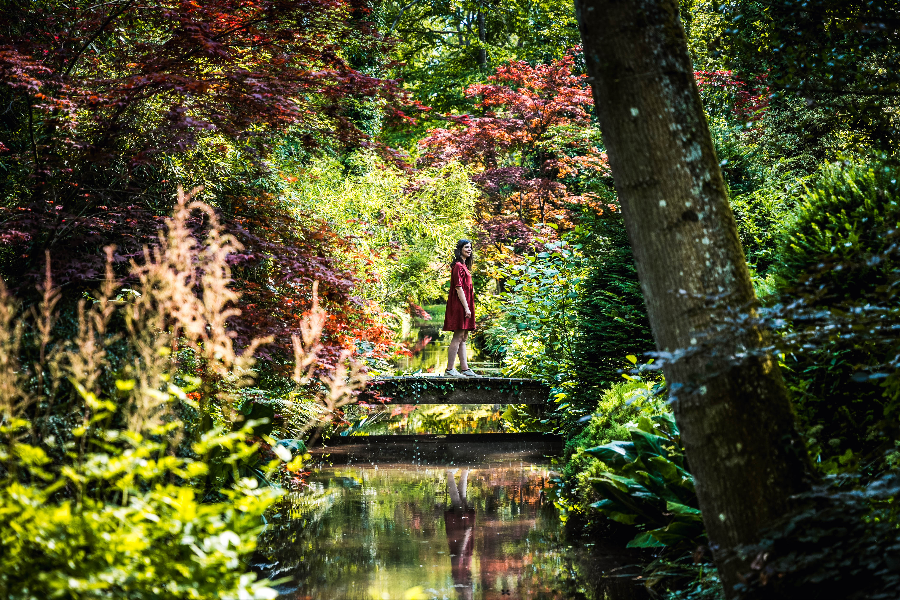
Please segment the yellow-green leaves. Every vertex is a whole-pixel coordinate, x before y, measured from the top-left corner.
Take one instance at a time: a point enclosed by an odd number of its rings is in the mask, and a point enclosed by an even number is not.
[[[273,598],[275,593],[252,573],[244,573],[242,558],[254,550],[264,512],[281,493],[272,487],[261,487],[255,478],[241,478],[218,495],[218,501],[205,501],[196,486],[209,471],[207,462],[185,456],[164,442],[168,429],[164,424],[149,435],[92,425],[81,430],[83,453],[71,451],[66,465],[58,466],[44,448],[0,438],[0,450],[5,456],[6,476],[0,479],[0,597],[18,600],[58,598],[103,599],[114,597],[134,599]],[[218,450],[218,460],[233,465],[253,452],[254,446],[246,442],[247,431],[226,433],[211,431],[195,446],[200,450]],[[95,406],[103,406],[105,402],[91,399]],[[13,471],[26,477],[8,476]],[[11,422],[6,429],[17,429]]]

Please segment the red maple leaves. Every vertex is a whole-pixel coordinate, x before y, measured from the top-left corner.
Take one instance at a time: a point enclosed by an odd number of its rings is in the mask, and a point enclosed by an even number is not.
[[[454,127],[434,130],[422,142],[424,163],[443,163],[457,159],[478,169],[473,179],[485,191],[492,214],[515,214],[524,222],[545,221],[551,217],[567,217],[567,205],[593,200],[591,194],[578,193],[578,178],[586,174],[603,175],[608,171],[605,153],[601,152],[596,130],[591,128],[590,112],[593,101],[585,76],[573,73],[578,49],[551,64],[533,66],[523,61],[516,61],[500,66],[485,84],[474,84],[465,91],[467,96],[477,100],[474,108],[482,110],[482,116],[447,116]]]
[[[768,108],[769,88],[766,82],[767,74],[758,75],[751,78],[744,78],[737,75],[732,71],[720,70],[718,71],[694,71],[695,81],[701,89],[719,89],[732,96],[731,101],[733,116],[737,119],[744,121],[751,122],[759,120]]]
[[[289,348],[290,336],[307,306],[310,282],[320,280],[322,293],[340,317],[325,333],[336,354],[355,335],[372,337],[375,348],[386,343],[366,304],[353,297],[355,278],[331,258],[338,238],[312,221],[298,225],[276,198],[264,195],[252,181],[267,181],[266,156],[274,142],[289,134],[293,148],[305,152],[317,147],[376,146],[355,119],[360,106],[373,106],[403,117],[405,107],[417,108],[394,81],[380,79],[353,67],[348,56],[382,55],[383,43],[367,21],[367,4],[360,0],[181,0],[99,2],[36,0],[11,4],[0,27],[0,94],[6,110],[0,124],[0,158],[3,176],[0,243],[4,248],[3,275],[11,285],[30,290],[39,278],[45,250],[52,252],[56,284],[88,289],[103,270],[102,246],[116,244],[120,261],[139,256],[142,246],[154,241],[160,217],[169,213],[176,175],[192,185],[198,172],[221,187],[214,192],[228,230],[241,240],[246,250],[232,258],[236,284],[244,293],[243,315],[232,323],[238,340],[274,333],[280,346]],[[211,148],[239,153],[241,159],[218,161]]]

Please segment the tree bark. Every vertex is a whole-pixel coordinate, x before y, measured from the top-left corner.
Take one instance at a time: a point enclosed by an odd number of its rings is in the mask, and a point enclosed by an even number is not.
[[[484,8],[482,3],[480,1],[477,16],[477,28],[479,43],[479,47],[477,61],[482,74],[487,72],[487,58],[485,45],[486,41],[486,35],[485,20],[483,12]]]
[[[793,413],[777,363],[765,352],[766,332],[750,327],[703,341],[704,334],[714,329],[714,310],[753,311],[756,300],[697,87],[676,0],[574,0],[598,116],[657,348],[662,353],[686,352],[682,358],[665,361],[663,366],[714,556],[729,599],[738,596],[734,589],[750,561],[735,550],[738,546],[759,541],[759,529],[792,508],[791,496],[810,488],[812,468],[802,440],[796,431]]]

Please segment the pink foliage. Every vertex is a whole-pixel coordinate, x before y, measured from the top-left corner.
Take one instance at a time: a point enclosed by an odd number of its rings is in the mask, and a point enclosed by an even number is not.
[[[694,71],[695,79],[699,88],[719,88],[734,95],[733,106],[733,113],[736,119],[748,121],[755,121],[761,118],[768,107],[769,88],[766,82],[767,78],[766,74],[757,75],[750,80],[744,79],[727,70],[717,71]]]
[[[542,221],[551,216],[564,217],[566,203],[591,202],[590,196],[572,194],[563,180],[591,172],[603,175],[609,173],[606,155],[596,146],[564,131],[585,130],[591,126],[592,96],[584,75],[573,74],[575,60],[580,49],[575,49],[553,63],[533,66],[523,61],[513,61],[499,67],[486,83],[471,85],[465,94],[476,101],[475,108],[481,110],[482,116],[463,115],[446,117],[451,127],[434,129],[420,143],[423,150],[422,163],[438,165],[457,160],[478,169],[473,178],[490,200],[508,204],[504,210],[493,209],[493,213],[518,212],[520,219]]]

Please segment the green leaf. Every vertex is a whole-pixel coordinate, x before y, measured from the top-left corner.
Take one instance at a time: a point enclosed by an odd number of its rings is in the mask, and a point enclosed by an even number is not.
[[[673,546],[680,543],[688,542],[692,543],[704,534],[703,524],[699,519],[693,520],[679,520],[674,521],[664,528],[654,530],[647,532],[654,538],[666,546]]]
[[[641,532],[633,539],[626,544],[626,548],[643,548],[664,547],[666,544],[653,537],[650,532]]]
[[[613,511],[604,511],[604,516],[614,521],[629,525],[634,525],[637,521],[637,515],[633,514],[626,513]]]
[[[608,444],[587,449],[584,452],[596,457],[605,463],[615,468],[620,468],[626,464],[633,461],[638,457],[633,442],[623,441],[615,441]]]
[[[667,511],[679,516],[691,518],[702,518],[702,512],[698,509],[681,504],[669,501],[667,504]]]
[[[661,456],[665,457],[666,453],[662,446],[662,444],[668,441],[658,436],[639,429],[632,429],[630,431],[635,450],[638,456],[648,459],[653,456]]]
[[[652,466],[657,473],[668,483],[675,483],[680,482],[682,478],[678,471],[677,466],[672,462],[661,456],[654,456],[647,459],[648,466]]]

